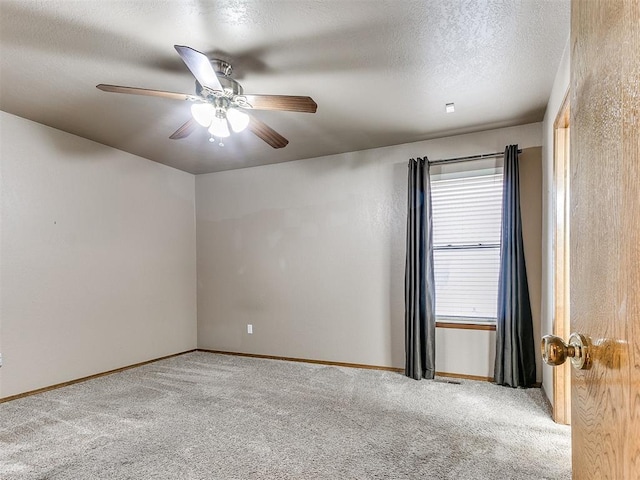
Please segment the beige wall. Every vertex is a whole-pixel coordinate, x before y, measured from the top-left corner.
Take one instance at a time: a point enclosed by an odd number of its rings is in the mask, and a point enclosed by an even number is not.
[[[542,275],[541,332],[542,336],[553,333],[554,302],[553,257],[554,214],[553,209],[553,176],[554,154],[554,123],[569,88],[570,80],[570,57],[569,38],[567,42],[556,76],[543,122],[543,150],[542,155],[543,161],[542,165],[543,177],[543,219],[542,242]],[[553,376],[552,367],[543,364],[543,388],[550,402],[553,402]]]
[[[0,271],[0,349],[4,363],[0,370],[0,398],[193,348],[196,344],[194,176],[15,116],[0,112],[1,128],[0,174],[1,202]]]
[[[198,176],[196,180],[198,275],[198,344],[200,348],[400,367],[404,365],[404,274],[406,199],[406,165],[409,158],[426,155],[434,159],[504,150],[506,144],[517,143],[524,148],[541,146],[541,123],[333,156]],[[438,330],[438,371],[484,376],[492,375],[493,333]],[[527,266],[537,278],[531,280],[536,329],[539,333],[539,275],[540,217],[538,192],[537,214],[532,200],[522,214],[538,226],[527,233]],[[522,196],[540,187],[540,149],[527,150],[520,178],[526,177]],[[246,324],[253,324],[254,334],[246,334]]]
[[[524,149],[520,159],[520,186],[523,239],[532,314],[534,321],[534,338],[535,342],[537,381],[542,381],[542,363],[539,351],[539,340],[541,336],[541,293],[542,257],[541,253],[542,235],[542,147]]]
[[[407,159],[427,154],[433,159],[502,150],[507,143],[518,143],[526,150],[520,158],[526,250],[536,334],[540,331],[539,286],[539,234],[535,195],[539,188],[541,123],[417,143],[196,177],[198,278],[197,345],[202,348],[400,367],[404,364],[403,292]],[[0,369],[0,398],[196,347],[196,266],[193,176],[2,112],[1,145],[0,346],[5,365]],[[492,376],[495,335],[491,332],[437,329],[437,371],[483,376]],[[254,335],[245,333],[248,323],[254,325]]]

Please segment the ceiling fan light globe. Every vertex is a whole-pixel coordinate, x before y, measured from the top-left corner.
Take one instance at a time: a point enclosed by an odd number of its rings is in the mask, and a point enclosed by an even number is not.
[[[209,128],[209,132],[212,136],[220,138],[225,138],[230,136],[230,132],[227,123],[226,118],[214,117]]]
[[[227,112],[227,118],[234,132],[239,133],[246,129],[250,121],[250,117],[245,113],[241,111],[234,108],[230,108]]]
[[[204,127],[208,127],[210,126],[215,115],[215,108],[211,104],[207,103],[194,103],[191,107],[191,112],[194,119],[198,123]]]

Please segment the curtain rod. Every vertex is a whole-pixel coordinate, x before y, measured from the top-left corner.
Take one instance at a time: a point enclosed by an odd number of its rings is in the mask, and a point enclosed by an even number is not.
[[[489,153],[469,156],[444,159],[431,161],[427,162],[431,165],[437,165],[447,163],[456,163],[483,159],[488,158],[492,158],[504,156],[504,152],[496,152],[494,153]],[[522,149],[518,149],[518,153],[522,153]]]

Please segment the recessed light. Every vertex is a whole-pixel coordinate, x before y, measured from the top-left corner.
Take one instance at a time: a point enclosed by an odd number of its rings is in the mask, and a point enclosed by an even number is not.
[[[446,113],[454,113],[455,111],[455,107],[454,103],[447,103],[445,106]]]

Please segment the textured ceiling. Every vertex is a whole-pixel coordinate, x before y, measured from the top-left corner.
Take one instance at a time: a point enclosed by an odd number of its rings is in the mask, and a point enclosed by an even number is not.
[[[216,1],[77,1],[61,0],[0,2],[0,109],[140,156],[198,174],[359,150],[542,120],[552,84],[569,31],[569,1],[535,0],[496,0],[244,1],[238,0]],[[190,117],[189,102],[101,92],[94,85],[102,83],[193,93],[195,81],[174,50],[173,44],[188,45],[211,56],[230,60],[245,93],[309,95],[319,104],[317,114],[263,111],[254,114],[291,141],[286,148],[275,150],[246,130],[227,139],[224,148],[209,142],[204,127],[183,140],[169,140],[169,136]],[[446,115],[444,105],[455,101],[456,113]]]

